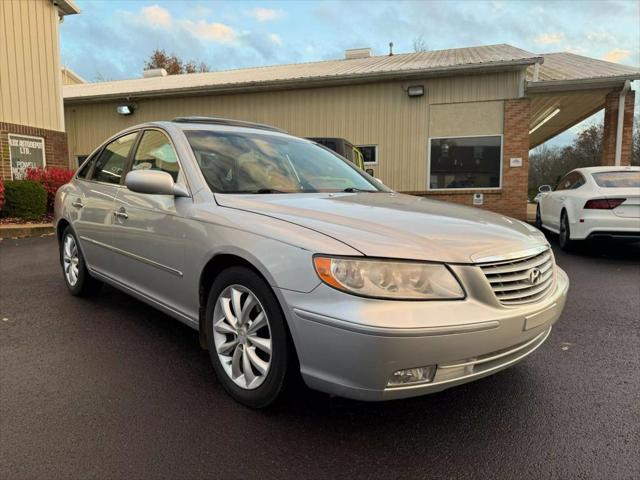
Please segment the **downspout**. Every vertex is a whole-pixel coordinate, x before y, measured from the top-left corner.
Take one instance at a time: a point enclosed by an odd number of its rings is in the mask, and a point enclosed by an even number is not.
[[[626,79],[624,86],[619,95],[618,115],[617,124],[616,140],[615,161],[615,166],[621,166],[621,158],[623,130],[625,104],[626,94],[630,87],[630,81]]]

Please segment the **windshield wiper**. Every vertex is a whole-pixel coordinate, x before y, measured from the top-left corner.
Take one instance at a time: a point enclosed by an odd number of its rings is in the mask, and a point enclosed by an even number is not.
[[[261,188],[251,193],[262,194],[281,193],[288,193],[276,189],[266,188]]]
[[[348,187],[342,190],[342,191],[347,193],[366,192],[376,192],[379,190],[370,190],[360,189],[356,187]]]

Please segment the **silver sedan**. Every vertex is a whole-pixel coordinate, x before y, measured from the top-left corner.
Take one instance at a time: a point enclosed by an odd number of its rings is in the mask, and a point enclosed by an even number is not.
[[[396,193],[328,149],[267,126],[227,120],[193,117],[133,126],[114,136],[92,153],[70,182],[57,191],[55,217],[65,282],[73,295],[88,295],[107,282],[199,331],[200,344],[209,351],[217,378],[233,398],[252,407],[265,407],[275,401],[293,375],[301,375],[308,386],[329,393],[362,400],[386,400],[431,393],[495,373],[525,358],[544,342],[564,308],[569,283],[566,274],[555,265],[553,254],[543,234],[526,223],[487,211]]]

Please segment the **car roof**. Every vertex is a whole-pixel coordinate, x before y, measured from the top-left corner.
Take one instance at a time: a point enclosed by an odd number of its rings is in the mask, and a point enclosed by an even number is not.
[[[576,171],[586,173],[591,173],[621,171],[640,171],[640,166],[595,166],[593,167],[585,167],[574,169]]]

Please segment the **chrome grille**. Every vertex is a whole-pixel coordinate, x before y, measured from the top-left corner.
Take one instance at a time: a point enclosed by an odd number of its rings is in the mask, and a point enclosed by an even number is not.
[[[534,302],[544,297],[550,290],[554,282],[554,260],[552,250],[548,249],[538,254],[514,260],[483,264],[479,265],[490,284],[494,293],[500,302],[505,305],[516,305]],[[532,282],[532,275],[538,277],[536,281]]]

